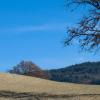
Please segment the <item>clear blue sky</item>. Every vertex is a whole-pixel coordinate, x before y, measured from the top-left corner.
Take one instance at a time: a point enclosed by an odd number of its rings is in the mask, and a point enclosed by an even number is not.
[[[100,59],[100,55],[98,54],[94,55],[90,53],[80,52],[77,46],[76,47],[77,43],[76,42],[74,46],[64,48],[62,42],[66,34],[66,27],[74,25],[80,18],[77,14],[84,14],[84,13],[80,11],[74,12],[71,13],[66,11],[66,9],[64,5],[65,4],[64,0],[1,0],[0,3],[0,71],[5,71],[18,63],[22,60],[30,60],[37,64],[39,66],[44,69],[57,68],[63,67],[69,65],[86,61],[97,61]]]

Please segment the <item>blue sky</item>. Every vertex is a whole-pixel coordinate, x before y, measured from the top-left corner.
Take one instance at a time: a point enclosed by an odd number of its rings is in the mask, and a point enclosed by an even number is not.
[[[66,34],[66,27],[74,25],[80,18],[78,15],[86,14],[84,10],[83,12],[80,10],[76,12],[72,12],[66,11],[66,9],[64,5],[65,4],[65,0],[1,0],[0,3],[0,71],[5,71],[20,62],[21,60],[25,60],[32,61],[42,68],[45,69],[58,68],[67,66],[73,64],[88,61],[97,61],[100,59],[99,54],[94,55],[94,54],[83,52],[79,52],[79,48],[77,47],[77,43],[76,43],[72,46],[64,48],[62,42]]]

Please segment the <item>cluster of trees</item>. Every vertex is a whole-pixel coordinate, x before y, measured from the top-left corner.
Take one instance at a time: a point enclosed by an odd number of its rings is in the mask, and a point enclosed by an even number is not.
[[[47,75],[48,73],[49,79],[56,81],[65,82],[79,83],[90,84],[100,84],[100,62],[85,62],[87,63],[78,64],[67,67],[66,68],[56,69],[46,71]]]
[[[91,84],[100,84],[100,62],[89,62],[78,64],[77,64],[67,67],[59,69],[45,70],[40,69],[37,65],[30,61],[23,61],[21,62],[15,66],[10,70],[7,72],[11,73],[23,75],[36,77],[40,78],[47,79],[55,81],[66,82],[78,83]]]
[[[23,61],[21,62],[15,66],[10,70],[7,72],[11,73],[23,75],[32,76],[46,79],[48,78],[44,71],[40,69],[37,65],[30,61]]]

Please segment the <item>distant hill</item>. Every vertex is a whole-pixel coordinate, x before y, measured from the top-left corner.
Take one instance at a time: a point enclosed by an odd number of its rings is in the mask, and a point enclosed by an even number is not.
[[[76,83],[91,84],[96,84],[100,85],[100,62],[86,62],[84,63],[78,64],[63,68],[58,69],[54,69],[46,71],[46,72],[48,75],[50,80],[58,81],[63,82],[69,82]]]

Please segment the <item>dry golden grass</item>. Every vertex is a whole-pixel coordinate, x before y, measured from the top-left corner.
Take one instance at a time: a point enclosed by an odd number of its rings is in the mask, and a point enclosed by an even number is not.
[[[78,84],[66,83],[55,82],[51,81],[38,78],[31,77],[25,76],[20,75],[10,74],[1,73],[0,76],[0,90],[10,91],[21,92],[31,92],[46,93],[66,94],[100,94],[100,86],[98,85],[99,86],[95,85],[82,85]]]
[[[85,98],[83,99],[78,99],[80,100],[94,100],[94,98],[95,97],[90,95],[93,94],[93,95],[96,94],[97,96],[95,98],[99,98],[95,100],[100,100],[100,96],[98,96],[99,93],[100,95],[100,86],[98,85],[84,85],[69,83],[65,83],[55,82],[43,79],[31,77],[21,75],[9,74],[5,73],[1,73],[0,76],[0,91],[10,91],[18,93],[28,92],[33,93],[40,93],[38,94],[44,93],[52,95],[76,95],[76,98],[77,98],[77,95],[82,95],[81,98]],[[78,100],[76,99],[71,99],[70,98],[67,100]],[[84,94],[87,95],[87,94],[91,96],[85,96],[84,95]],[[86,98],[93,98],[91,99],[85,99]],[[2,100],[1,98],[0,100]],[[53,98],[52,100],[54,100]],[[58,100],[57,98],[56,100]],[[64,100],[63,98],[62,100]]]

